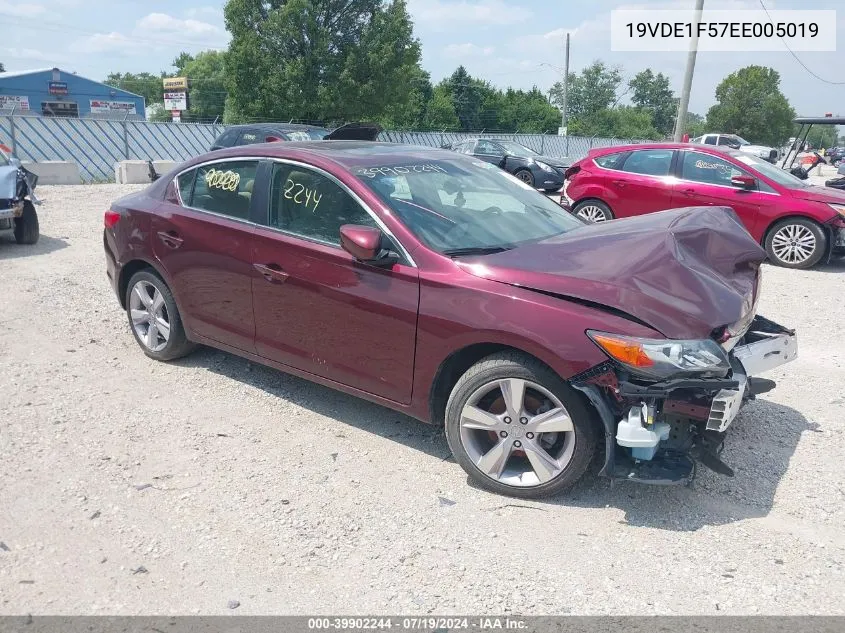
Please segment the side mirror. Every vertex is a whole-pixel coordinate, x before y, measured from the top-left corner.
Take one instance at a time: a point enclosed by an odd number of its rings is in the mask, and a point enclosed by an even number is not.
[[[736,175],[731,177],[731,184],[736,187],[745,190],[753,190],[757,188],[757,180],[753,177],[745,175]]]
[[[382,249],[382,232],[376,228],[358,225],[342,225],[340,229],[340,239],[342,248],[360,262],[376,266],[391,266],[399,260],[398,255],[387,249]]]

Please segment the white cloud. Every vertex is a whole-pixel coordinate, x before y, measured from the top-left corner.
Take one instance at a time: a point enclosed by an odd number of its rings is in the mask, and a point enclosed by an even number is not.
[[[435,30],[446,30],[452,28],[458,28],[465,29],[477,26],[494,25],[499,26],[512,24],[526,21],[534,15],[527,7],[518,7],[500,0],[410,0],[408,8],[413,20]]]
[[[48,10],[43,5],[23,2],[0,0],[0,13],[16,17],[24,17],[26,18],[42,16]]]
[[[198,18],[200,17],[215,18],[222,21],[223,13],[221,9],[217,7],[207,6],[202,6],[204,7],[190,8],[185,10],[184,15],[189,18]]]
[[[159,36],[164,37],[175,35],[190,39],[212,39],[220,36],[224,33],[221,28],[210,23],[190,18],[183,20],[164,13],[150,13],[142,18],[137,22],[135,32],[142,35]]]
[[[99,33],[79,39],[72,43],[69,48],[70,52],[89,54],[108,54],[120,56],[125,56],[139,51],[139,44],[123,34],[118,32],[112,32],[107,34]]]
[[[20,59],[27,62],[35,61],[56,62],[56,56],[51,56],[39,50],[28,48],[22,48],[10,47],[1,49],[2,55],[14,59]]]
[[[485,47],[481,47],[471,43],[464,43],[460,44],[452,44],[445,46],[441,53],[441,56],[448,59],[461,59],[481,57],[486,57],[491,55],[495,52],[495,48],[491,46]]]

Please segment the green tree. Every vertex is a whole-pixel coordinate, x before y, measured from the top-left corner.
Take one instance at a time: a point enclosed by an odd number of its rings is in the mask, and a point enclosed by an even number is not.
[[[631,100],[636,107],[649,111],[651,115],[653,127],[663,136],[671,135],[674,128],[678,102],[671,89],[668,77],[659,72],[655,75],[650,68],[637,73],[628,85],[633,92]]]
[[[644,140],[658,140],[663,136],[653,125],[651,112],[645,109],[631,106],[620,106],[612,108],[604,108],[591,113],[574,121],[570,131],[574,134],[589,136],[641,139]]]
[[[182,56],[173,62],[180,76],[186,76],[189,80],[189,109],[187,113],[190,119],[213,119],[223,116],[226,100],[225,77],[225,53],[213,50],[201,52],[187,60],[183,60]],[[177,62],[184,62],[183,67],[176,66]]]
[[[621,68],[617,67],[610,67],[600,60],[596,60],[589,66],[583,69],[580,74],[570,73],[569,80],[567,108],[569,118],[575,121],[586,116],[611,107],[617,102],[617,92],[622,81]],[[563,87],[562,82],[556,82],[552,88],[552,102],[559,106],[563,105]]]
[[[691,139],[707,133],[707,123],[705,117],[701,115],[692,112],[688,112],[686,122],[685,130],[689,135]]]
[[[793,131],[794,110],[780,90],[780,74],[772,68],[752,65],[730,74],[720,83],[716,90],[717,104],[711,107],[707,115],[708,128],[713,132],[734,133],[754,143],[778,146],[784,143]]]
[[[433,89],[431,100],[427,103],[427,108],[424,120],[424,127],[431,130],[456,129],[460,127],[460,123],[453,103],[451,93],[445,85],[441,83]]]
[[[433,97],[434,89],[431,82],[429,73],[420,68],[415,68],[410,75],[407,88],[410,92],[409,98],[389,105],[380,121],[382,125],[389,128],[404,129],[421,129],[426,126],[427,111]]]
[[[227,0],[224,11],[226,27],[233,36],[226,59],[226,120],[233,121],[251,119],[297,119],[338,121],[362,118],[380,120],[413,98],[409,85],[418,69],[420,54],[419,42],[413,36],[412,27],[404,0],[392,0],[387,3],[376,0]]]
[[[151,105],[157,103],[163,103],[163,87],[162,78],[166,76],[166,73],[162,72],[157,75],[148,72],[144,72],[135,74],[131,73],[126,73],[114,72],[109,74],[103,83],[144,97],[147,105]]]
[[[1,61],[0,64],[0,73],[4,73],[5,72],[5,68],[3,63]]]
[[[184,76],[186,67],[190,62],[194,61],[194,57],[186,52],[181,52],[173,61],[172,65],[176,71],[176,76]]]
[[[807,137],[807,141],[815,149],[832,147],[838,145],[838,137],[837,126],[829,125],[816,125],[810,131]],[[800,126],[795,126],[792,135],[796,137]]]
[[[462,130],[480,130],[486,127],[496,127],[483,124],[481,118],[482,102],[484,98],[484,92],[485,84],[472,78],[462,64],[442,84],[449,93]]]

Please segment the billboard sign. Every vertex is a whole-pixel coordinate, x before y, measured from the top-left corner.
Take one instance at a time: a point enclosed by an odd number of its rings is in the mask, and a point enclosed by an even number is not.
[[[5,110],[26,111],[30,110],[29,102],[27,96],[9,95],[4,95],[0,94],[0,109]]]
[[[135,102],[116,101],[106,100],[92,100],[90,102],[90,110],[92,114],[114,114],[133,115],[137,114]]]
[[[187,92],[164,92],[164,108],[167,110],[176,110],[183,111],[188,109],[187,96]]]
[[[48,84],[48,90],[49,94],[54,95],[63,96],[69,94],[68,85],[66,82],[54,81],[49,81]]]
[[[188,90],[188,79],[185,77],[172,77],[163,79],[163,87],[165,92],[184,92]]]

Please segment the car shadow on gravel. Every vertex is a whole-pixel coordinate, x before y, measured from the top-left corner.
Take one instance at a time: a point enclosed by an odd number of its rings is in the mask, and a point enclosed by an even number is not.
[[[0,260],[7,260],[50,253],[68,247],[67,241],[63,239],[50,237],[42,234],[36,244],[32,245],[21,245],[17,244],[11,231],[2,231],[0,234]]]
[[[588,475],[565,497],[547,500],[546,504],[591,508],[617,508],[624,511],[626,517],[619,522],[631,526],[676,531],[694,531],[707,526],[717,526],[765,516],[771,511],[778,486],[803,434],[807,432],[820,432],[818,425],[810,422],[797,410],[761,398],[746,405],[730,428],[721,458],[736,471],[733,478],[716,474],[700,465],[693,486],[651,486],[623,481],[611,482],[594,476],[600,467],[597,459]]]
[[[823,273],[845,273],[845,257],[840,257],[836,258],[832,258],[829,263],[818,266],[816,270]]]
[[[189,356],[173,362],[180,366],[202,368],[260,390],[318,414],[397,442],[441,460],[450,459],[451,455],[442,429],[419,421],[406,415],[356,397],[250,361],[228,353],[203,346]]]

